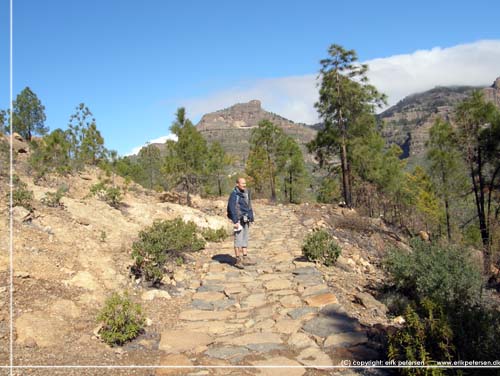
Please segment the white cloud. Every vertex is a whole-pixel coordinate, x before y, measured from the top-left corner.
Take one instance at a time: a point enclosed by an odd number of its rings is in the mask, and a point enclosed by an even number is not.
[[[500,40],[486,40],[444,48],[436,47],[429,50],[419,50],[414,53],[375,59],[364,62],[369,65],[369,79],[380,91],[388,95],[388,101],[390,106],[410,94],[427,90],[437,86],[465,85],[480,86],[490,85],[500,73]],[[225,108],[239,102],[246,102],[252,99],[261,99],[263,108],[276,113],[294,121],[312,124],[319,120],[313,105],[317,99],[316,72],[308,75],[256,80],[252,82],[215,92],[203,97],[188,98],[178,101],[185,106],[190,117],[196,119],[206,113]]]
[[[153,139],[140,146],[134,147],[130,152],[125,154],[127,156],[138,154],[141,148],[147,145],[147,143],[164,143],[168,140],[172,140],[176,141],[177,140],[177,136],[172,134],[167,134],[169,135],[158,137],[160,138]]]

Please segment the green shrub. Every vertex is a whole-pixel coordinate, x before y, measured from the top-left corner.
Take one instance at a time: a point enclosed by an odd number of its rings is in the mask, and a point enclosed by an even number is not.
[[[33,203],[34,197],[33,192],[27,189],[27,184],[21,181],[17,175],[13,175],[13,180],[14,188],[12,192],[12,202],[13,207],[17,206],[21,206],[30,211],[33,211]],[[11,194],[7,194],[7,198],[8,196]]]
[[[122,196],[120,189],[116,187],[107,186],[106,182],[100,182],[90,187],[90,194],[105,202],[111,206],[115,208],[119,208],[121,202]]]
[[[335,241],[331,235],[325,230],[320,230],[312,233],[307,236],[302,247],[302,254],[310,261],[317,261],[321,262],[327,266],[330,266],[334,264],[338,258],[341,252],[341,248]]]
[[[453,306],[459,304],[473,304],[479,301],[482,282],[480,268],[472,261],[468,250],[450,246],[444,247],[415,239],[411,241],[412,251],[408,253],[397,249],[389,251],[384,263],[385,267],[392,277],[396,288],[412,299],[421,300],[426,297],[443,306]]]
[[[448,361],[452,359],[454,350],[452,342],[453,338],[453,333],[448,322],[443,310],[430,300],[424,299],[421,307],[422,313],[422,317],[408,304],[404,316],[406,322],[404,326],[389,336],[388,356],[389,360],[402,361],[420,361],[427,365],[432,365],[434,361]],[[439,369],[407,368],[403,368],[400,372],[404,375],[444,375],[443,371]]]
[[[222,227],[216,230],[209,228],[205,229],[202,231],[202,235],[205,240],[209,242],[219,242],[223,241],[228,237],[228,233],[226,229]]]
[[[132,270],[134,274],[143,276],[146,280],[155,284],[160,282],[164,274],[164,267],[167,260],[174,260],[179,257],[185,252],[197,251],[204,248],[205,244],[205,240],[198,235],[196,225],[192,222],[185,223],[179,218],[173,220],[155,221],[152,226],[144,230],[139,233],[139,240],[133,243],[132,248],[133,249],[132,256],[135,262]]]
[[[132,302],[126,292],[122,296],[115,292],[106,300],[104,308],[100,312],[97,318],[98,322],[102,323],[103,325],[99,333],[102,339],[109,345],[121,345],[130,340],[134,339],[142,332],[145,322],[140,305]]]
[[[41,203],[47,206],[52,207],[58,207],[63,206],[61,202],[60,201],[61,199],[68,190],[67,186],[63,186],[58,188],[58,189],[55,193],[49,192],[47,192],[43,198],[40,199]]]

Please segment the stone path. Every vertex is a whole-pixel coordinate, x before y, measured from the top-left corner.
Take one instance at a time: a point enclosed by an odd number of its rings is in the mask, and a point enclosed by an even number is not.
[[[314,264],[300,261],[302,240],[307,230],[301,224],[291,207],[256,206],[257,221],[251,228],[249,253],[256,262],[256,266],[246,266],[243,271],[232,266],[233,258],[232,238],[220,244],[215,244],[201,257],[199,274],[185,281],[192,289],[189,306],[180,313],[176,327],[162,331],[159,348],[166,354],[160,360],[160,364],[169,365],[292,365],[300,368],[276,369],[226,369],[228,374],[264,374],[281,375],[325,374],[334,372],[301,367],[339,365],[342,359],[352,359],[354,348],[377,360],[377,352],[369,347],[366,329],[346,313]],[[222,370],[194,370],[182,373],[195,375],[214,374]],[[174,374],[179,370],[157,370],[157,375]],[[344,370],[342,374],[352,374],[353,370]]]

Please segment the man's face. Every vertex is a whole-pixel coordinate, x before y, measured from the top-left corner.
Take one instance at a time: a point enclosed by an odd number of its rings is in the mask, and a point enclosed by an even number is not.
[[[246,186],[246,182],[245,179],[239,179],[237,183],[237,187],[241,190],[245,190]]]

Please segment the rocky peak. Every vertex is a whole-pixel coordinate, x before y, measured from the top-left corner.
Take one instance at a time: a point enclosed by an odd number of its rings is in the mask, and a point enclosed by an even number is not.
[[[498,77],[490,87],[483,89],[485,96],[485,98],[493,103],[498,107],[500,107],[500,77]]]
[[[260,100],[255,99],[245,103],[238,103],[227,108],[203,115],[197,126],[198,130],[208,142],[219,142],[227,152],[239,156],[242,162],[247,158],[249,150],[249,143],[252,129],[258,127],[259,122],[263,120],[268,120],[277,126],[283,129],[285,133],[295,138],[303,148],[304,153],[306,153],[305,144],[315,138],[316,131],[304,124],[294,122],[272,112],[267,111],[263,109]]]
[[[492,88],[499,90],[500,90],[500,77],[496,78],[496,79],[494,83],[493,82]]]

